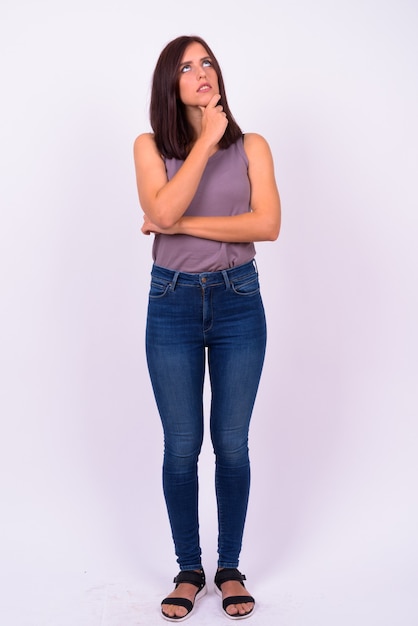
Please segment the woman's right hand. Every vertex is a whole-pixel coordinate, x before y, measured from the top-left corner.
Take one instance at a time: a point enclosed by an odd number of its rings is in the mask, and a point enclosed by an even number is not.
[[[201,139],[209,142],[212,147],[216,146],[223,136],[228,124],[228,120],[222,106],[218,104],[221,97],[220,94],[216,94],[211,99],[206,107],[199,106],[202,114],[202,122]]]

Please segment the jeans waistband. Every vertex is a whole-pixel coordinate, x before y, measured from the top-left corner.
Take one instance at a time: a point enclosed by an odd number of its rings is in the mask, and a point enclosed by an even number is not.
[[[242,265],[219,271],[198,273],[189,273],[172,270],[158,266],[154,264],[152,268],[151,275],[156,278],[158,277],[171,283],[173,290],[176,284],[203,286],[212,286],[224,283],[228,287],[234,280],[243,278],[258,272],[255,259]]]

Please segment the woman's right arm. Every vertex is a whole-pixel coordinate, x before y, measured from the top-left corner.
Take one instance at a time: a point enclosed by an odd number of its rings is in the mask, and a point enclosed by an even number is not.
[[[153,222],[162,228],[171,228],[184,213],[194,197],[209,156],[209,151],[196,144],[194,148],[177,173],[172,179],[168,181],[164,162],[158,151],[152,134],[142,134],[136,140],[134,146],[134,154],[137,184],[139,199],[143,211]]]
[[[217,104],[220,96],[214,96],[206,108],[201,110],[202,114],[202,130],[201,134],[181,167],[172,179],[168,181],[164,162],[156,146],[153,135],[149,133],[140,135],[136,140],[134,146],[134,154],[139,201],[144,212],[151,221],[161,228],[171,228],[182,216],[190,204],[196,192],[208,160],[218,142],[225,131],[227,123],[225,115]]]

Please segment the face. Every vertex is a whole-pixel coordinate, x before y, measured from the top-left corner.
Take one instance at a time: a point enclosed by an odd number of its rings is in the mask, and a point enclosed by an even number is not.
[[[181,101],[187,106],[206,106],[214,95],[219,93],[218,77],[206,50],[199,42],[192,42],[186,49],[181,62],[179,72],[179,96]]]

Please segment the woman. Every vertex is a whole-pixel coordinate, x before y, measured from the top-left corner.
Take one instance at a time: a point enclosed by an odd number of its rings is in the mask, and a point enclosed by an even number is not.
[[[218,568],[215,578],[215,589],[223,596],[223,612],[234,620],[252,615],[255,600],[244,587],[244,576],[237,570],[246,515],[250,480],[248,449],[248,429],[264,360],[266,335],[265,319],[254,258],[254,241],[277,240],[280,228],[280,204],[270,150],[265,140],[257,134],[242,134],[228,107],[221,70],[210,48],[201,38],[182,36],[169,43],[161,53],[154,72],[150,108],[151,125],[154,132],[140,135],[135,142],[134,150],[139,200],[144,213],[143,234],[155,233],[146,336],[147,360],[152,384],[164,431],[163,487],[180,574],[175,578],[176,588],[162,603],[162,616],[170,621],[180,621],[190,616],[196,600],[206,592],[199,539],[197,464],[203,438],[203,388],[206,352],[211,386],[210,430],[216,460],[215,481],[218,511]]]

